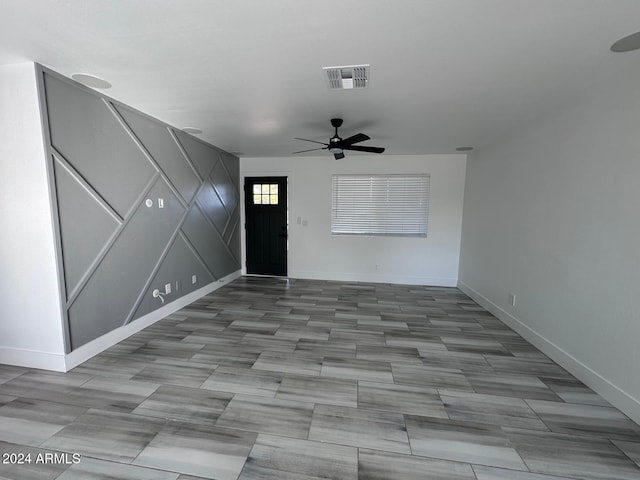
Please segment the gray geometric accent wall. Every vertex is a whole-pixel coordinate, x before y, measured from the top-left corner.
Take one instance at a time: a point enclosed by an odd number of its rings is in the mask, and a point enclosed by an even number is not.
[[[156,288],[164,292],[167,283],[173,291],[164,298],[170,302],[240,269],[239,182],[239,161],[236,157],[46,69],[41,69],[40,79],[51,173],[53,177],[55,214],[58,220],[58,246],[62,269],[64,315],[68,325],[68,350],[72,350],[112,330],[122,326],[162,306],[161,300],[151,295]]]

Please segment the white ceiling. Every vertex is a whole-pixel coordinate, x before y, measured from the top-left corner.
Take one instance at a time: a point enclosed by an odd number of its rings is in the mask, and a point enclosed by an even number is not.
[[[104,93],[177,127],[198,127],[204,132],[199,136],[224,149],[250,156],[282,156],[314,145],[292,139],[299,136],[326,142],[332,133],[329,118],[344,117],[343,137],[362,131],[373,138],[364,144],[387,147],[387,154],[451,153],[459,146],[481,147],[508,133],[513,128],[562,103],[616,69],[622,62],[640,64],[640,52],[613,54],[608,49],[614,41],[640,29],[640,0],[157,0],[2,0],[0,4],[0,65],[28,61],[38,62],[68,76],[80,72],[102,76],[114,85]],[[370,87],[364,90],[329,90],[322,66],[371,64]]]

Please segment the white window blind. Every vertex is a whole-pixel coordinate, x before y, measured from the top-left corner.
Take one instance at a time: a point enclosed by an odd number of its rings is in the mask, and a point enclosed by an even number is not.
[[[430,175],[421,174],[411,174],[409,175],[333,175],[332,183],[331,233],[336,234],[380,236],[412,236],[427,237],[427,231]]]

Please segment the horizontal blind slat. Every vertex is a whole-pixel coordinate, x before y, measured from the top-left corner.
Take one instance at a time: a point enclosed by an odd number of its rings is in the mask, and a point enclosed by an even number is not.
[[[332,183],[331,231],[335,234],[387,235],[404,235],[427,236],[429,184],[430,176],[423,174],[414,175],[333,175]]]

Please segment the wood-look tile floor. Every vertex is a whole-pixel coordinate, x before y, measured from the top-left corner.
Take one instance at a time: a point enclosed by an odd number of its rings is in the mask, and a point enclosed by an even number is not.
[[[0,479],[31,480],[50,479],[195,480],[205,478],[223,480],[277,479],[282,480],[338,479],[365,480],[548,480],[557,479],[624,480],[640,479],[640,427],[455,288],[428,287],[243,277],[133,336],[65,374],[0,365],[0,453]],[[19,465],[11,454],[30,455],[31,463]]]

